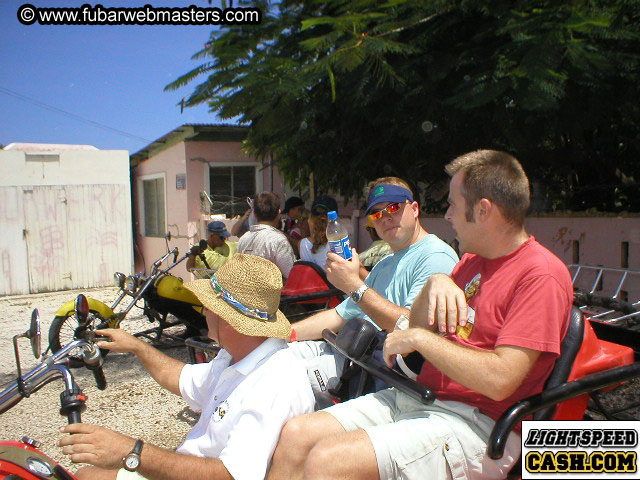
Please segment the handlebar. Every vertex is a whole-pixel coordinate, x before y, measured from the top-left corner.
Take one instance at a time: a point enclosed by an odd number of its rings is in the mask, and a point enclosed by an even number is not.
[[[336,342],[337,335],[330,330],[324,329],[322,333],[323,339],[326,341],[342,355],[347,358],[367,372],[379,378],[389,385],[394,387],[402,391],[411,397],[425,404],[429,404],[433,403],[435,399],[435,395],[432,390],[412,380],[392,369],[370,356],[360,359],[355,359],[342,349]]]
[[[640,310],[637,306],[628,302],[610,297],[601,296],[581,290],[575,288],[574,295],[574,302],[577,306],[588,305],[601,307],[623,313],[628,315],[638,313]]]
[[[96,385],[99,390],[105,390],[107,386],[107,381],[102,367],[98,367],[96,368],[90,368],[92,371],[94,378],[96,382]]]
[[[78,349],[82,350],[86,365],[93,372],[98,388],[102,390],[106,387],[106,380],[102,366],[103,361],[100,351],[91,341],[82,338],[73,341],[63,347],[34,368],[9,385],[0,394],[0,415],[14,406],[22,399],[30,395],[56,379],[63,379],[64,389],[60,396],[61,400],[60,414],[67,415],[69,423],[76,423],[81,421],[81,413],[85,407],[86,397],[77,385],[69,367],[68,358],[70,354]]]

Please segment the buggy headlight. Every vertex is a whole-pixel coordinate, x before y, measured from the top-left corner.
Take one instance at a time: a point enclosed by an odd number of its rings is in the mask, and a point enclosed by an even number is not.
[[[125,280],[125,276],[123,273],[117,272],[116,272],[113,277],[115,287],[122,288],[124,287]]]
[[[124,290],[128,293],[132,294],[135,292],[137,285],[137,281],[136,277],[132,276],[127,276],[125,280],[124,281]]]

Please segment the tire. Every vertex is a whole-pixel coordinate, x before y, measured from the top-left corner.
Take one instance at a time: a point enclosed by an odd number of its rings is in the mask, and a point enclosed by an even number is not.
[[[74,340],[74,332],[78,325],[75,315],[75,310],[71,310],[67,316],[55,316],[48,333],[49,347],[53,354],[69,343]],[[97,311],[90,310],[90,318],[92,319],[93,329],[97,329],[98,325],[102,324],[106,324],[106,320]],[[81,355],[68,355],[69,366],[72,368],[77,368],[85,366]],[[109,350],[100,349],[103,359],[107,354]]]

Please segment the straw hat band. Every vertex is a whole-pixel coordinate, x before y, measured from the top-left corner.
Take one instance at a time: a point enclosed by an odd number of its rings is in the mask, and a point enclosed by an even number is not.
[[[276,313],[269,313],[265,311],[248,307],[233,297],[233,295],[222,287],[218,282],[214,273],[211,279],[211,285],[214,292],[223,300],[244,315],[263,320],[272,320],[276,317]]]

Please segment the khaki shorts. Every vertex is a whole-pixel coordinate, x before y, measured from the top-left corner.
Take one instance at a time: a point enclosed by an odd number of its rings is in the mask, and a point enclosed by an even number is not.
[[[340,379],[345,361],[343,356],[333,349],[331,345],[324,341],[301,341],[289,343],[289,348],[298,358],[302,359],[307,371],[308,376],[316,401],[316,409],[321,409],[334,404],[333,400],[328,390],[336,387]]]
[[[489,434],[494,424],[493,420],[479,412],[477,408],[453,401],[437,401],[430,405],[425,405],[403,393],[392,388],[336,405],[324,410],[334,416],[347,431],[362,429],[367,433],[374,448],[381,480],[392,479],[424,479],[427,471],[430,479],[504,479],[520,455],[520,437],[513,433],[509,436],[503,458],[492,461],[486,454],[486,446]]]
[[[143,476],[136,472],[131,472],[123,468],[122,468],[118,471],[117,475],[116,480],[148,480]]]

